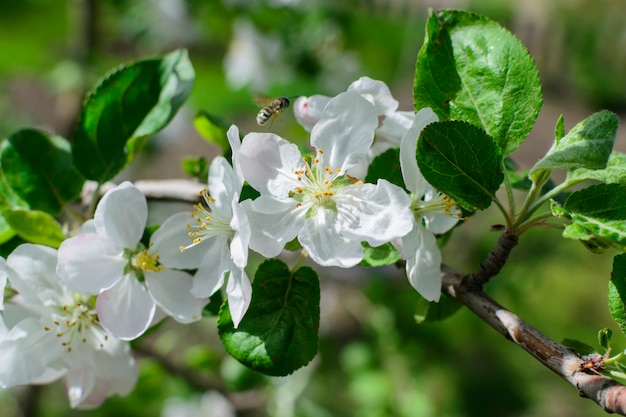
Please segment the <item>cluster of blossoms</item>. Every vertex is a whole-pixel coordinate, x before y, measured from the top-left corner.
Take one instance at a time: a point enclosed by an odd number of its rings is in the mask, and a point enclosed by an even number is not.
[[[450,200],[433,189],[420,174],[415,156],[417,138],[426,125],[438,119],[429,108],[416,113],[397,111],[398,105],[384,83],[363,77],[334,98],[316,96],[299,99],[295,105],[295,116],[309,132],[314,154],[304,157],[297,146],[272,133],[249,133],[241,140],[235,125],[226,132],[232,151],[232,164],[218,156],[210,166],[207,190],[193,212],[176,213],[166,220],[145,245],[143,237],[148,214],[146,197],[128,181],[103,195],[92,220],[86,222],[77,235],[64,241],[57,251],[40,245],[22,244],[5,261],[0,258],[0,284],[7,295],[0,318],[0,387],[43,382],[64,378],[72,407],[97,407],[108,395],[129,393],[138,377],[128,342],[168,315],[183,324],[199,320],[210,297],[224,286],[233,322],[237,328],[251,303],[252,289],[246,270],[249,249],[269,258],[279,255],[287,243],[296,239],[309,257],[321,266],[354,267],[364,258],[362,242],[374,247],[391,242],[406,261],[406,272],[411,285],[427,300],[439,300],[441,281],[441,258],[434,234],[445,233],[458,222],[459,211]],[[362,182],[368,165],[375,155],[390,147],[400,147],[400,162],[406,190],[381,178],[376,184]],[[257,199],[240,201],[245,181],[261,194]]]

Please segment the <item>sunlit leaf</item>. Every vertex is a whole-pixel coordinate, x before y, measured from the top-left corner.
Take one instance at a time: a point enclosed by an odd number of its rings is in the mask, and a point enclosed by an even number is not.
[[[194,79],[194,71],[185,50],[177,50],[161,58],[140,61],[123,66],[106,75],[88,95],[80,116],[73,143],[73,153],[77,168],[89,179],[102,182],[112,179],[128,162],[132,160],[146,139],[167,125],[190,94]]]
[[[416,110],[426,107],[432,108],[441,120],[463,120],[480,127],[488,133],[500,147],[504,156],[509,155],[524,141],[534,124],[542,104],[541,86],[535,62],[519,39],[497,23],[487,18],[463,11],[442,10],[431,13],[426,26],[426,40],[418,55],[416,69],[414,89],[414,105]]]

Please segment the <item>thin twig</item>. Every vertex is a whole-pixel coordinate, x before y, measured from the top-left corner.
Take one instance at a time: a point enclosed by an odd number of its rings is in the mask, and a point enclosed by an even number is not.
[[[464,275],[447,268],[443,267],[443,291],[459,301],[486,323],[508,339],[522,348],[543,364],[576,388],[581,396],[592,400],[602,407],[605,411],[626,416],[626,387],[607,377],[584,367],[585,362],[569,348],[549,338],[492,299],[479,288],[471,288],[464,284]]]

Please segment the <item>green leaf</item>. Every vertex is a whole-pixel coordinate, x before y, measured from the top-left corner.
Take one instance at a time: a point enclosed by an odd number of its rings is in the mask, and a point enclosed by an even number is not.
[[[542,104],[541,86],[536,65],[519,39],[497,23],[484,17],[463,11],[441,10],[430,15],[426,25],[426,40],[418,54],[414,87],[414,105],[416,110],[430,106],[441,120],[462,120],[483,128],[500,147],[504,156],[509,155],[524,141],[534,124]]]
[[[564,237],[593,242],[594,245],[609,245],[624,251],[626,247],[626,186],[618,184],[598,184],[573,193],[568,197],[562,209],[565,215],[571,219],[572,224],[567,226],[563,234]]]
[[[532,181],[528,177],[528,170],[521,170],[517,164],[511,159],[507,157],[504,159],[504,163],[505,171],[512,188],[517,189],[524,191],[529,191],[532,185]]]
[[[461,308],[462,304],[456,300],[442,293],[440,300],[437,302],[430,302],[423,298],[421,298],[417,305],[417,311],[415,315],[415,318],[418,324],[422,324],[427,323],[441,321],[453,315]]]
[[[51,215],[45,212],[39,211],[31,211],[23,209],[8,210],[3,212],[3,216],[18,236],[28,242],[58,248],[65,238],[64,234],[61,227]]]
[[[204,139],[213,144],[218,146],[222,149],[225,150],[230,148],[226,134],[231,124],[224,119],[216,115],[203,111],[199,111],[194,118],[193,122],[197,131]]]
[[[64,138],[33,129],[25,129],[12,134],[3,144],[0,154],[0,161],[6,183],[16,195],[34,209],[41,210],[54,215],[58,215],[65,205],[79,197],[82,188],[84,179],[73,165],[70,144]]]
[[[575,126],[561,140],[556,140],[544,158],[537,162],[531,170],[531,175],[539,170],[546,169],[550,170],[568,168],[576,168],[601,169],[605,168],[613,147],[619,122],[619,118],[614,113],[607,111],[601,111],[589,117]]]
[[[218,320],[219,335],[228,353],[243,364],[266,375],[279,376],[286,376],[310,362],[317,353],[318,341],[320,289],[317,275],[310,267],[303,267],[292,273],[282,261],[271,259],[261,264],[255,276],[253,283],[252,301],[246,314],[237,329],[234,328],[226,302],[220,312]]]
[[[612,316],[624,334],[626,331],[626,254],[621,254],[614,257],[612,274],[608,289],[609,309]]]
[[[578,168],[570,170],[568,173],[566,181],[569,182],[579,182],[587,180],[594,180],[606,183],[616,183],[626,185],[626,154],[614,151],[610,155],[605,169],[594,170],[585,168]]]
[[[394,264],[401,259],[401,255],[391,243],[384,244],[374,248],[365,242],[362,242],[363,252],[364,254],[363,259],[359,264],[359,266],[368,267],[375,267]]]
[[[504,177],[502,170],[502,158],[499,147],[483,130],[468,123],[457,121],[447,121],[429,124],[422,132],[417,145],[417,157],[420,170],[428,182],[437,189],[451,197],[464,209],[471,212],[489,207]]]
[[[399,154],[399,148],[392,148],[377,156],[368,167],[368,171],[364,182],[371,183],[376,183],[380,179],[384,179],[400,187],[405,188],[400,165]]]
[[[203,182],[207,181],[209,168],[209,165],[204,157],[201,156],[197,157],[184,157],[181,163],[181,167],[184,172],[191,177],[195,178]]]
[[[599,345],[606,351],[610,351],[611,349],[611,342],[613,334],[612,330],[608,328],[604,328],[598,332],[598,337]]]
[[[557,122],[555,128],[555,142],[558,142],[557,143],[565,136],[565,132],[564,119],[563,115],[561,114],[557,120]]]
[[[132,160],[146,139],[167,125],[190,94],[194,79],[194,72],[185,50],[177,50],[161,58],[141,61],[120,67],[104,77],[95,89],[89,93],[81,113],[74,139],[73,152],[76,165],[86,178],[102,183],[114,177],[126,164]]]

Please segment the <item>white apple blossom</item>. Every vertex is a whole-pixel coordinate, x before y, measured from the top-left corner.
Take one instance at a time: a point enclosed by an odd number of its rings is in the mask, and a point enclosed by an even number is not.
[[[113,337],[100,325],[95,308],[95,300],[92,296],[72,292],[55,273],[57,258],[56,250],[41,245],[23,244],[16,248],[8,258],[4,269],[8,276],[10,294],[6,301],[0,320],[0,387],[11,387],[19,385],[48,383],[63,377],[71,407],[84,408],[96,408],[109,396],[115,394],[127,395],[136,383],[138,374],[129,344]]]
[[[159,263],[159,246],[152,244],[146,249],[140,242],[147,220],[147,204],[145,196],[130,182],[125,182],[105,194],[97,206],[93,221],[86,222],[80,234],[64,241],[59,248],[57,272],[69,287],[78,292],[97,295],[96,307],[101,325],[123,341],[140,337],[153,322],[157,306],[181,323],[189,323],[200,319],[206,300],[191,295],[192,276],[184,272],[166,268]],[[158,240],[159,230],[153,234],[153,240]]]
[[[425,108],[416,113],[411,128],[405,133],[400,146],[400,161],[402,173],[406,187],[411,192],[412,208],[415,215],[411,232],[403,237],[392,242],[401,253],[406,262],[406,272],[410,283],[424,298],[430,301],[439,301],[441,289],[441,254],[436,242],[435,234],[445,233],[449,230],[458,222],[461,212],[450,198],[439,192],[427,182],[419,170],[416,158],[416,147],[418,138],[426,125],[438,121],[436,114],[429,108]]]
[[[277,256],[286,243],[296,238],[314,261],[323,266],[351,267],[359,263],[363,256],[361,241],[376,246],[405,235],[411,228],[413,218],[409,208],[411,201],[402,189],[384,180],[379,180],[377,184],[367,184],[351,175],[363,162],[373,140],[378,121],[375,108],[360,95],[352,92],[345,92],[329,100],[320,119],[311,130],[311,143],[317,150],[310,159],[303,158],[297,146],[273,134],[251,133],[244,138],[239,155],[244,178],[262,195],[253,201],[244,201],[249,208],[249,219],[252,229],[250,248],[267,257]]]
[[[359,94],[369,101],[375,107],[377,116],[382,117],[382,122],[376,130],[376,139],[369,152],[369,160],[393,147],[399,147],[402,137],[411,126],[415,113],[411,111],[398,111],[399,103],[393,97],[387,85],[381,81],[375,80],[368,77],[361,77],[350,85],[347,90]],[[320,95],[315,95],[308,97],[300,97],[295,100],[293,107],[296,120],[308,131],[318,122],[326,105],[331,97]]]
[[[239,203],[241,191],[244,181],[239,165],[239,149],[241,145],[238,128],[232,125],[227,134],[232,151],[234,169],[224,157],[216,157],[211,164],[208,179],[208,189],[202,192],[204,203],[197,204],[193,213],[185,212],[175,214],[165,221],[159,230],[160,234],[154,238],[155,244],[161,248],[160,261],[166,266],[178,268],[198,269],[193,278],[191,293],[198,297],[209,297],[222,287],[228,277],[226,291],[229,309],[236,328],[250,305],[252,289],[249,279],[244,269],[248,259],[248,248],[251,232],[246,213]]]

